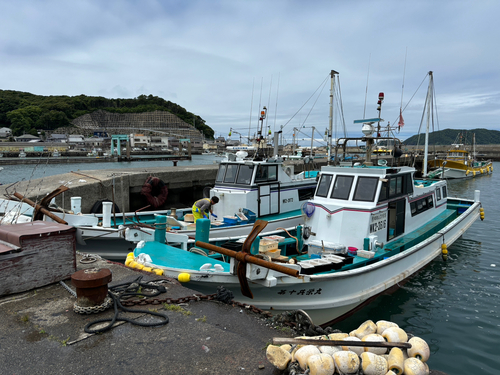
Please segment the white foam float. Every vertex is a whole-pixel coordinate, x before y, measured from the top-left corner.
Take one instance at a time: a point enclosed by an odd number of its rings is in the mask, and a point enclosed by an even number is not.
[[[373,353],[369,352],[365,352],[361,354],[361,367],[365,375],[384,375],[387,373],[388,369],[387,361],[383,357]]]

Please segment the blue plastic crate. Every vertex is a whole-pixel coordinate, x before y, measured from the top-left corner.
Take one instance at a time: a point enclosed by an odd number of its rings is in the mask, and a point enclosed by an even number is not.
[[[255,222],[256,220],[256,214],[253,212],[247,209],[243,209],[243,214],[248,218],[248,222],[251,223]]]
[[[237,224],[238,221],[237,218],[225,217],[223,217],[223,222],[229,224],[233,225]]]

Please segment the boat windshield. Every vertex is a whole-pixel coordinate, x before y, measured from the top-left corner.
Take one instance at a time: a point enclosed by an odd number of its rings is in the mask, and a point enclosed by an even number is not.
[[[329,174],[322,174],[321,177],[320,181],[317,188],[316,195],[316,196],[323,197],[327,197],[327,196],[330,186],[333,176]]]
[[[332,200],[333,199],[341,199],[345,200],[349,199],[349,197],[352,185],[354,178],[354,176],[337,176],[335,182],[331,195]]]
[[[276,181],[277,179],[277,165],[270,165],[260,164],[259,166],[258,164],[255,180],[256,183],[261,182]]]
[[[253,165],[239,164],[230,164],[222,163],[219,167],[218,174],[217,172],[216,182],[221,183],[241,184],[250,185],[254,167]]]
[[[251,181],[254,168],[254,166],[252,165],[241,165],[239,169],[238,175],[236,182],[238,184],[242,184],[249,185]]]
[[[370,201],[370,202],[374,201],[378,183],[379,178],[375,177],[359,177],[357,183],[355,191],[353,200],[356,201]]]

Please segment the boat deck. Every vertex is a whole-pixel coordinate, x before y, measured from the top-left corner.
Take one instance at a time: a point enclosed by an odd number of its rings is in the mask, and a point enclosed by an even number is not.
[[[158,244],[154,242],[146,242],[140,252],[146,252],[151,257],[152,263],[158,266],[164,266],[168,265],[169,268],[174,268],[184,270],[199,270],[204,264],[211,263],[214,267],[216,264],[221,266],[224,272],[230,272],[230,264],[211,257],[207,257],[171,246],[169,246],[166,250],[164,246],[158,246]]]

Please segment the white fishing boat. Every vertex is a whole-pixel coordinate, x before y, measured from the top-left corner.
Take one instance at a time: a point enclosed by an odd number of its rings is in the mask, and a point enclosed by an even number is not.
[[[400,283],[441,254],[479,218],[481,205],[478,191],[473,199],[448,198],[446,180],[414,180],[414,168],[367,167],[323,167],[319,184],[315,196],[305,207],[306,218],[303,236],[307,249],[305,255],[279,254],[295,264],[280,264],[298,272],[298,278],[247,262],[246,275],[254,299],[247,297],[240,287],[236,263],[233,257],[229,263],[154,242],[143,243],[134,250],[134,258],[145,266],[163,270],[165,275],[182,279],[182,274],[189,274],[188,287],[207,294],[214,293],[217,286],[222,285],[233,292],[237,301],[249,303],[263,309],[278,312],[303,308],[318,325],[338,318],[354,309],[378,294]],[[197,242],[199,248],[216,249]]]
[[[415,168],[382,165],[374,166],[370,158],[374,129],[370,120],[361,121],[367,144],[367,159],[363,165],[345,167],[329,166],[321,168],[321,176],[313,198],[303,205],[304,225],[297,227],[297,236],[288,238],[272,236],[260,239],[259,235],[266,227],[265,221],[257,221],[252,232],[241,246],[230,249],[209,244],[207,234],[200,230],[197,234],[196,253],[158,242],[140,242],[134,251],[127,256],[126,264],[131,267],[143,268],[176,278],[190,288],[206,294],[214,293],[218,286],[223,286],[234,294],[234,300],[250,304],[275,313],[299,309],[305,310],[316,325],[324,325],[340,319],[388,289],[395,287],[440,255],[446,260],[448,253],[447,247],[454,243],[478,218],[485,218],[477,190],[473,198],[453,198],[448,196],[446,180],[415,179]],[[156,237],[163,238],[160,231]]]

